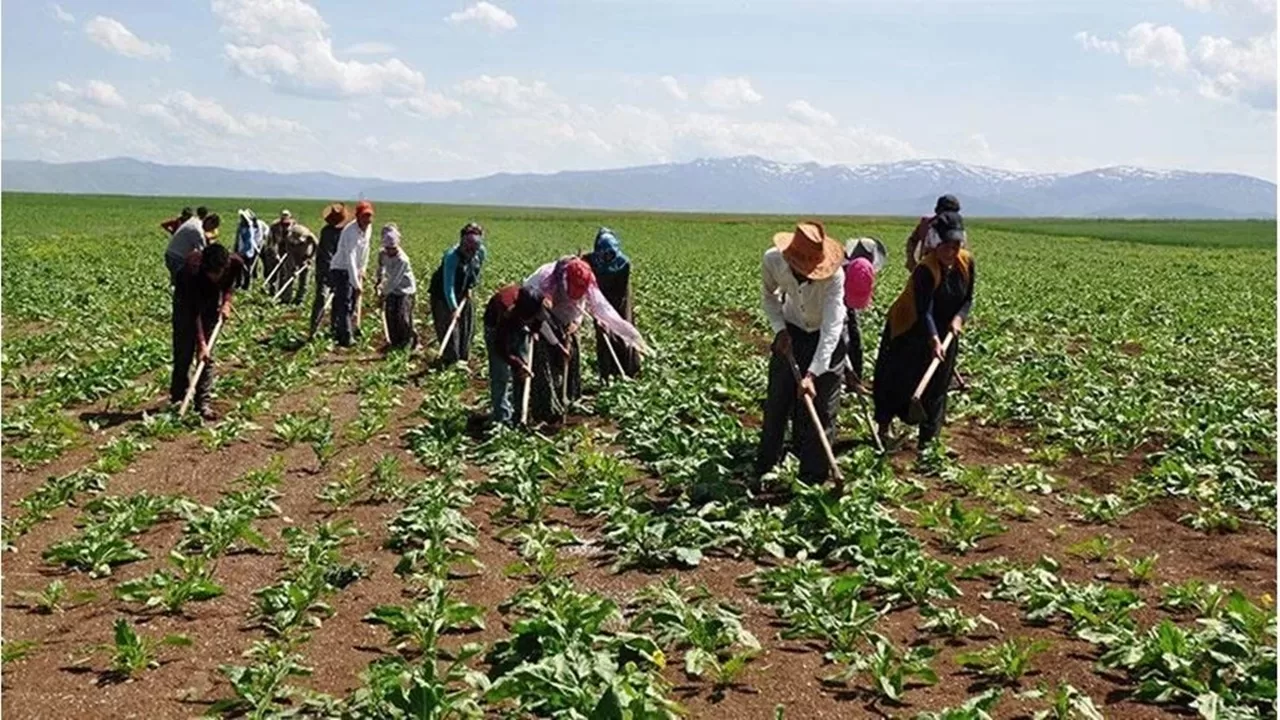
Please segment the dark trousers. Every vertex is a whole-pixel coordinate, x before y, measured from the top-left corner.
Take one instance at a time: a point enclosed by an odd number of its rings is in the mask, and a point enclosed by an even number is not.
[[[294,278],[289,286],[280,297],[281,302],[287,304],[300,304],[304,296],[308,277],[310,269],[305,258],[296,258],[286,255],[282,262],[282,266],[278,272],[276,280],[277,292]],[[296,272],[298,277],[293,278]]]
[[[269,244],[262,248],[260,254],[264,283],[268,277],[271,277],[270,283],[266,283],[266,290],[273,295],[278,290],[282,280],[280,276],[284,269],[275,270],[281,262],[280,258],[275,249]]]
[[[328,283],[328,278],[327,273],[321,273],[317,272],[317,280],[315,286],[315,292],[310,315],[309,334],[312,337],[317,331],[324,312],[325,306],[326,295],[331,292]]]
[[[564,393],[566,371],[568,375],[567,386],[569,403],[581,397],[581,363],[578,337],[575,333],[570,340],[571,355],[567,358],[559,348],[542,341],[535,343],[532,366],[534,371],[530,400],[530,419],[534,422],[545,422],[559,419],[566,413]]]
[[[886,423],[896,417],[909,424],[910,398],[931,361],[932,355],[928,334],[918,325],[897,338],[891,338],[887,324],[882,335],[880,349],[876,363],[873,393],[876,423]],[[923,447],[937,436],[945,421],[948,391],[952,372],[958,355],[959,339],[952,341],[944,358],[921,397],[924,419],[919,426],[919,444]]]
[[[170,401],[176,404],[182,402],[189,389],[189,375],[193,361],[198,362],[196,358],[198,341],[195,315],[179,305],[175,300],[173,304],[172,325],[172,352],[173,362],[171,371],[170,394]],[[193,405],[199,410],[207,406],[214,377],[214,365],[211,358],[196,381],[196,391]],[[207,332],[212,332],[213,324],[206,322]]]
[[[799,397],[798,385],[788,359],[775,352],[769,358],[768,383],[761,437],[756,460],[756,472],[761,475],[769,471],[782,460],[787,426],[791,424],[794,450],[800,461],[800,480],[809,483],[822,482],[830,473],[825,453],[803,402]],[[816,393],[813,402],[829,443],[833,443],[836,435],[836,422],[841,398],[841,378],[839,372],[826,372],[814,379]],[[788,324],[794,357],[802,373],[811,362],[818,344],[819,333],[806,333]],[[844,348],[839,346],[833,358],[833,364],[843,362]]]
[[[331,308],[331,325],[333,336],[338,345],[344,347],[350,347],[352,343],[354,317],[355,289],[350,275],[346,270],[336,269],[331,269],[329,275],[329,284],[333,291],[333,298]]]
[[[447,346],[441,348],[440,362],[447,364],[468,361],[475,331],[473,302],[468,301],[461,311],[457,324]],[[438,343],[447,331],[453,314],[443,296],[433,296],[431,306],[433,326]]]
[[[384,299],[383,310],[387,325],[389,345],[395,348],[412,347],[417,345],[418,339],[413,324],[413,308],[415,296],[395,293],[389,295]]]
[[[257,255],[244,259],[245,264],[243,271],[236,282],[237,289],[245,290],[249,289],[257,266]]]
[[[863,349],[859,318],[857,311],[848,308],[846,320],[846,342],[848,353],[848,358],[852,367],[852,373],[855,379],[860,381],[863,377],[864,363]]]

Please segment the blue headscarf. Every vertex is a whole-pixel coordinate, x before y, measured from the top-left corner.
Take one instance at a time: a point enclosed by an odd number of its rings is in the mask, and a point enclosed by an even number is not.
[[[629,259],[621,249],[619,240],[611,229],[603,227],[598,230],[595,240],[594,251],[589,256],[590,263],[596,275],[617,273],[629,268]],[[613,257],[607,261],[605,257],[611,253]]]
[[[442,260],[442,289],[448,308],[452,311],[458,308],[458,299],[455,294],[455,280],[458,267],[460,262],[465,262],[464,270],[465,276],[463,287],[468,290],[475,287],[478,283],[482,267],[486,257],[486,250],[483,241],[483,235],[476,235],[477,241],[476,249],[470,260],[465,260],[460,250],[462,241],[444,253]]]

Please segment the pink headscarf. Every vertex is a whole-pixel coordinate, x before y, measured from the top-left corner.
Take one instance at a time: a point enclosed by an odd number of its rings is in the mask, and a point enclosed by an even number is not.
[[[648,354],[652,352],[637,329],[629,322],[620,316],[600,290],[593,277],[579,276],[574,283],[587,282],[584,295],[576,299],[571,298],[569,288],[572,274],[578,272],[573,269],[576,263],[585,263],[575,256],[567,256],[557,261],[543,265],[524,281],[523,286],[553,301],[552,314],[565,324],[579,321],[585,310],[599,327],[641,353]]]
[[[856,310],[864,310],[869,307],[874,290],[875,272],[873,265],[867,258],[859,257],[851,262],[845,267],[844,298],[846,307]]]

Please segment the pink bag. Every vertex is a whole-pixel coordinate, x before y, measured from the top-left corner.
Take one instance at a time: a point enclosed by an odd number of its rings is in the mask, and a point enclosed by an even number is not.
[[[858,310],[865,310],[870,304],[874,290],[875,272],[873,265],[868,259],[859,257],[848,264],[845,268],[844,301],[847,308]]]

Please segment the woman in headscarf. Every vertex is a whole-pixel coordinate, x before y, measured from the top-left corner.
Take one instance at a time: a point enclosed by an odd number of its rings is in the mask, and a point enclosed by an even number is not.
[[[391,348],[414,348],[417,344],[417,336],[413,322],[413,307],[416,294],[416,282],[409,259],[400,246],[400,232],[396,224],[388,223],[382,228],[381,239],[383,250],[379,255],[376,287],[382,300],[382,311],[387,324],[388,343]]]
[[[845,265],[844,295],[846,311],[846,338],[848,350],[845,378],[845,391],[867,394],[868,390],[863,378],[864,358],[860,321],[860,315],[870,307],[876,274],[883,268],[887,260],[887,250],[879,239],[871,237],[863,237],[848,240],[845,245]]]
[[[882,438],[887,437],[894,416],[908,423],[912,394],[931,361],[937,357],[941,362],[921,396],[923,418],[919,425],[919,449],[923,450],[938,434],[945,419],[947,391],[958,352],[958,336],[969,313],[973,299],[975,270],[973,258],[964,247],[966,236],[961,216],[957,212],[945,211],[935,217],[924,240],[925,251],[902,293],[889,309],[876,363],[874,387],[875,418]],[[942,347],[948,334],[953,336],[948,347]]]
[[[601,291],[590,265],[580,257],[568,256],[542,266],[523,282],[523,288],[538,296],[548,310],[562,340],[560,347],[548,347],[549,343],[534,343],[533,364],[534,378],[530,401],[530,416],[535,421],[552,421],[565,416],[568,404],[580,396],[580,371],[577,346],[577,332],[585,315],[590,314],[596,325],[625,347],[642,353],[650,351],[640,334],[631,323],[620,316]]]
[[[611,229],[603,227],[598,230],[594,244],[594,251],[583,256],[592,269],[601,293],[623,319],[631,323],[633,308],[630,280],[631,264],[629,258],[622,251],[618,237]],[[639,372],[639,357],[634,350],[608,335],[597,325],[595,329],[596,343],[596,363],[601,379],[607,379],[622,373],[629,377],[636,377]]]
[[[483,228],[475,223],[468,223],[461,230],[458,244],[446,251],[439,266],[432,275],[429,285],[429,294],[434,328],[438,342],[443,340],[456,313],[457,323],[447,345],[441,348],[440,363],[447,364],[468,361],[474,333],[474,303],[470,301],[473,289],[478,285],[482,267],[486,258]]]

